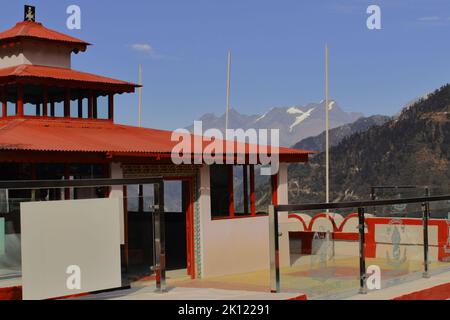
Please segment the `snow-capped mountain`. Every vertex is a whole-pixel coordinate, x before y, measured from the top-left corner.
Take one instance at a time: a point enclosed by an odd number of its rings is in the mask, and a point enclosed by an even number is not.
[[[305,138],[317,135],[324,131],[325,123],[325,101],[318,103],[313,103],[303,106],[299,105],[283,107],[275,107],[260,115],[247,115],[241,114],[234,109],[230,109],[229,120],[229,127],[234,129],[241,128],[246,130],[250,128],[261,129],[280,129],[280,144],[283,146],[290,146]],[[335,128],[355,121],[364,115],[360,113],[349,113],[342,110],[336,101],[330,101],[329,105],[330,111],[330,128]],[[203,129],[217,128],[223,130],[225,122],[225,115],[218,117],[213,114],[206,114],[199,119],[203,122]],[[187,129],[192,131],[192,126]]]

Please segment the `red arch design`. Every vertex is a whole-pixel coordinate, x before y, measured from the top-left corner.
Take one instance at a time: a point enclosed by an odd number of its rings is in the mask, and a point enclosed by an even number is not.
[[[352,218],[357,217],[358,217],[358,214],[356,213],[351,213],[353,214],[349,214],[346,218],[345,217],[338,229],[339,232],[342,232],[343,230],[343,228],[348,221],[349,220]]]
[[[302,225],[303,225],[304,229],[304,231],[309,231],[309,230],[303,218],[295,214],[289,214],[288,217],[290,219],[295,219],[299,220]]]
[[[309,230],[312,230],[313,225],[316,220],[320,218],[327,218],[331,221],[333,228],[333,232],[336,232],[338,229],[334,220],[329,214],[325,213],[321,213],[314,216],[311,221],[309,226]]]

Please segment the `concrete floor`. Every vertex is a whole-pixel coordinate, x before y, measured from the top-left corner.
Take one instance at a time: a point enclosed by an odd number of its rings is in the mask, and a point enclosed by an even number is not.
[[[282,293],[274,294],[267,292],[257,292],[237,290],[226,290],[210,288],[196,288],[174,287],[169,287],[166,293],[162,293],[156,292],[156,287],[153,285],[139,288],[134,288],[127,290],[113,292],[87,296],[76,298],[76,300],[287,300],[299,298],[300,294],[288,293]]]
[[[355,295],[347,298],[344,300],[391,300],[405,295],[439,286],[450,283],[450,272],[446,272],[438,274],[432,275],[432,277],[427,279],[423,278],[418,279],[414,281],[408,282],[380,290],[375,291],[371,291],[364,295]],[[450,291],[448,296],[450,297]]]
[[[167,273],[167,282],[168,292],[164,294],[155,293],[155,283],[154,278],[145,279],[132,283],[132,289],[82,297],[78,299],[177,299],[220,299],[224,300],[228,299],[245,300],[260,299],[264,300],[291,299],[306,293],[308,299],[353,299],[357,300],[374,299],[391,299],[401,295],[428,288],[445,283],[450,283],[450,263],[434,263],[429,267],[433,272],[431,279],[422,279],[421,272],[423,265],[421,261],[411,261],[401,266],[394,266],[384,259],[367,259],[367,266],[374,264],[380,266],[382,273],[382,290],[370,292],[366,295],[358,295],[359,283],[358,279],[359,271],[358,257],[342,256],[322,264],[316,260],[314,256],[309,256],[290,267],[281,269],[281,282],[282,294],[274,295],[270,293],[269,270],[264,270],[248,273],[204,278],[191,280],[186,274],[186,270],[171,271]],[[3,287],[9,282],[16,285],[17,279],[4,279]]]

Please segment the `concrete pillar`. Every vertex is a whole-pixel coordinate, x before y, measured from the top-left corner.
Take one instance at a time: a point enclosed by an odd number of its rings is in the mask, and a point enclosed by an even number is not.
[[[279,231],[283,234],[280,238],[280,262],[281,266],[290,266],[290,259],[289,232],[289,223],[288,212],[280,212],[279,215]],[[279,168],[278,179],[278,185],[277,192],[278,204],[289,204],[288,197],[288,163],[281,163]]]
[[[111,166],[111,178],[114,179],[119,179],[123,178],[123,171],[121,165],[121,163],[112,163]],[[122,209],[123,207],[123,199],[124,195],[123,190],[123,186],[111,186],[110,198],[118,198],[122,199],[121,204],[122,202]],[[121,244],[125,244],[125,220],[124,213],[125,212],[121,211],[122,213],[120,219],[121,229],[120,233],[121,237]]]

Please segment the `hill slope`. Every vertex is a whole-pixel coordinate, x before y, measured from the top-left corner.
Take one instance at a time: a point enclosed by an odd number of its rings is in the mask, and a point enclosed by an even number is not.
[[[360,118],[354,122],[335,128],[330,130],[330,146],[335,146],[339,144],[343,139],[353,134],[360,132],[365,132],[370,128],[374,126],[378,126],[383,124],[390,120],[391,118],[387,116],[379,115],[375,115],[373,116]],[[320,134],[320,135],[304,139],[293,146],[295,148],[300,149],[313,150],[321,152],[325,150],[325,132]]]
[[[375,126],[364,132],[356,133],[346,138],[338,145],[331,149],[331,188],[333,201],[360,199],[368,199],[371,185],[435,185],[441,190],[449,191],[450,181],[450,86],[449,83],[438,90],[405,109],[396,119],[391,120],[380,126]],[[309,164],[299,165],[292,165],[289,170],[290,184],[290,192],[289,199],[290,203],[323,202],[325,179],[324,161],[325,157],[323,153],[310,160]]]

